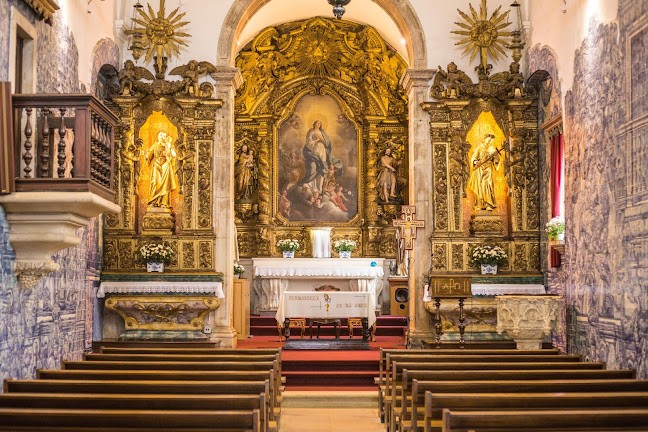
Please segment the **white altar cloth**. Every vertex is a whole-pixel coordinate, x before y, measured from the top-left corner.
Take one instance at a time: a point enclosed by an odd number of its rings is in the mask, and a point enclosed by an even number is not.
[[[288,291],[282,293],[276,315],[276,320],[283,325],[285,318],[318,318],[322,319],[345,318],[353,317],[368,318],[368,327],[372,326],[376,320],[375,309],[376,305],[374,296],[367,292],[324,292],[302,291]]]
[[[471,290],[473,295],[478,296],[491,296],[512,294],[529,295],[547,294],[544,285],[538,284],[472,284]]]
[[[207,294],[214,295],[218,298],[225,298],[222,286],[222,282],[167,282],[149,281],[135,282],[131,281],[125,282],[118,282],[108,281],[101,283],[97,295],[98,298],[103,298],[108,294],[132,294],[136,293],[159,294],[165,293],[182,294]]]
[[[269,258],[267,259],[254,259],[254,274],[259,277],[274,278],[289,278],[293,277],[304,278],[312,277],[315,278],[337,278],[354,279],[365,278],[370,279],[384,277],[384,270],[381,262],[375,259],[355,258],[348,259],[332,258],[317,259],[307,258],[288,259],[282,258],[275,259]],[[371,266],[372,261],[377,265]]]

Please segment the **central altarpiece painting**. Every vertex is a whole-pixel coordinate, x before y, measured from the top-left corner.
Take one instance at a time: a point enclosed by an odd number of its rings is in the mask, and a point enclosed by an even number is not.
[[[296,238],[302,245],[297,256],[309,256],[311,252],[309,227],[333,226],[332,243],[339,238],[352,239],[359,245],[358,252],[364,256],[393,256],[395,252],[395,233],[391,225],[400,205],[407,204],[408,149],[407,134],[407,100],[399,81],[407,67],[402,57],[388,45],[373,28],[345,21],[313,18],[266,29],[241,50],[236,60],[245,81],[236,96],[235,135],[235,206],[240,256],[280,256],[276,241],[286,238]]]

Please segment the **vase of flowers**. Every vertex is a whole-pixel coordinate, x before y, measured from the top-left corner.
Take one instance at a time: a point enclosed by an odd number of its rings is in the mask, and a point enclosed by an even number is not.
[[[295,252],[299,249],[300,245],[298,240],[294,239],[282,239],[277,242],[277,246],[282,252],[284,258],[294,258]]]
[[[481,245],[473,248],[470,252],[470,258],[481,266],[481,274],[497,274],[497,268],[499,264],[503,264],[507,259],[508,257],[504,249],[499,246]]]
[[[244,272],[244,267],[241,265],[237,263],[235,263],[234,266],[234,277],[237,278],[241,278]]]
[[[549,239],[555,241],[564,241],[565,225],[564,218],[561,216],[557,216],[550,220],[546,225],[546,232]]]
[[[137,254],[140,262],[145,262],[147,267],[147,272],[164,272],[164,266],[169,264],[172,260],[173,254],[173,249],[168,245],[160,243],[150,243],[143,246],[138,249]]]
[[[351,258],[351,252],[356,248],[357,244],[355,241],[346,239],[341,239],[334,242],[334,248],[339,254],[339,258]]]

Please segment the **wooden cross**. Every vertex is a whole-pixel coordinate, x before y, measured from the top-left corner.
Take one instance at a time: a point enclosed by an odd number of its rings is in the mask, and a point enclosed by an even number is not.
[[[426,223],[422,220],[414,220],[413,216],[416,211],[416,206],[402,206],[401,210],[402,214],[402,218],[393,220],[392,225],[400,229],[401,236],[404,240],[404,249],[409,250],[413,250],[413,239],[416,239],[417,235],[417,228],[424,228]]]

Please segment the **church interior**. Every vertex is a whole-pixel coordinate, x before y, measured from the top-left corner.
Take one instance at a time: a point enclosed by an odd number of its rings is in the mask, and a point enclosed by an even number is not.
[[[648,430],[648,0],[0,0],[0,381],[0,431],[225,431],[284,432],[386,431],[390,432]]]

